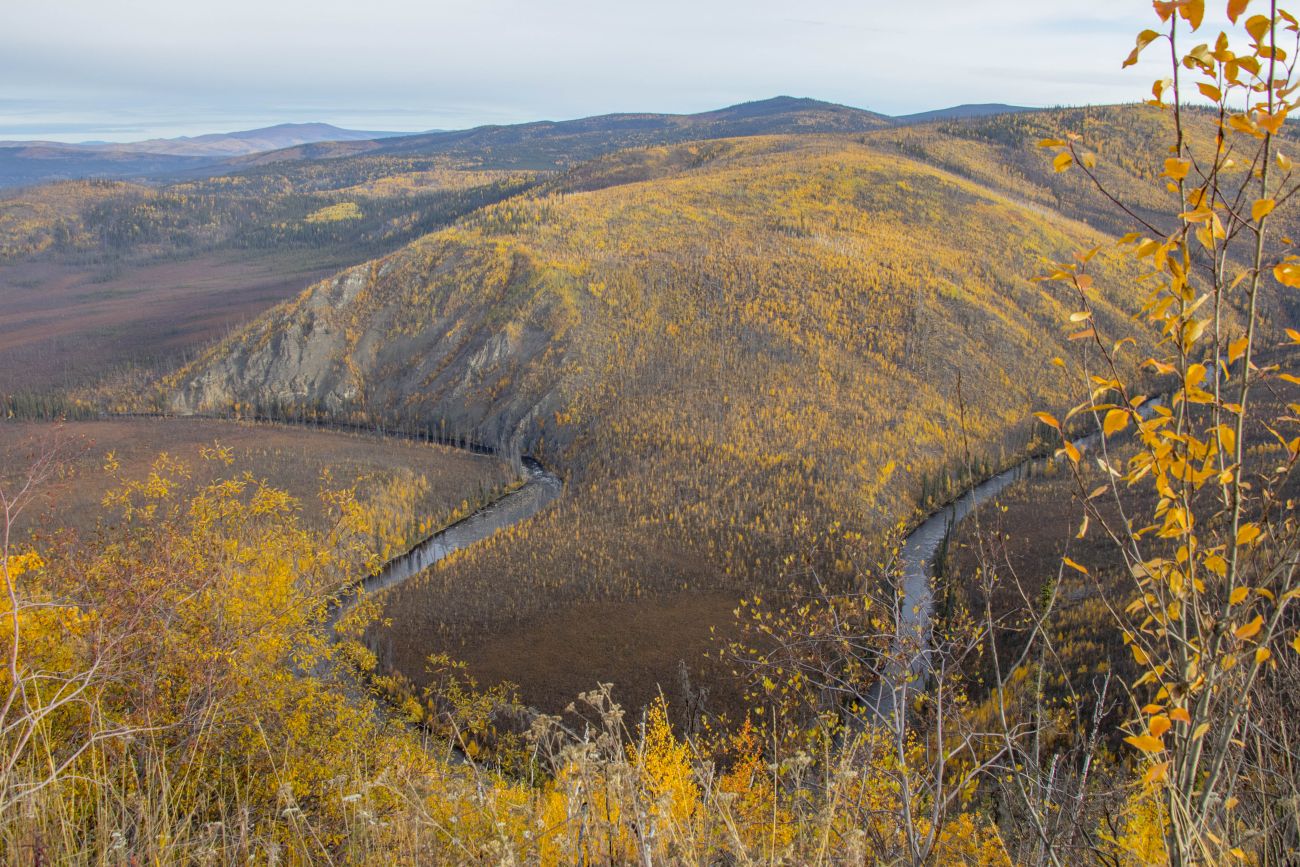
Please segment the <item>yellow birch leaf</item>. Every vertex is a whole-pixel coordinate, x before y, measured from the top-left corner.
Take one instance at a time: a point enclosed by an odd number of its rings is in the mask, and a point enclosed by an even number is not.
[[[1275,200],[1270,198],[1266,199],[1257,199],[1252,206],[1252,220],[1257,222],[1261,220],[1273,210],[1275,206]]]
[[[1147,29],[1142,31],[1138,36],[1135,47],[1124,62],[1122,68],[1126,68],[1137,63],[1139,55],[1143,49],[1161,35],[1155,31]]]
[[[1158,752],[1163,751],[1164,747],[1163,742],[1158,738],[1147,735],[1125,737],[1124,741],[1144,752]]]
[[[1257,120],[1258,126],[1270,133],[1276,135],[1279,131],[1286,118],[1288,111],[1284,104],[1282,109],[1276,112],[1270,114],[1265,112],[1260,113]]]
[[[1236,605],[1241,603],[1249,594],[1251,588],[1245,587],[1238,587],[1233,590],[1230,595],[1229,600],[1230,605]]]
[[[1170,766],[1170,762],[1160,762],[1152,765],[1148,770],[1144,776],[1144,783],[1148,785],[1154,784],[1164,779]]]
[[[1235,630],[1234,634],[1238,639],[1245,640],[1252,638],[1261,631],[1263,624],[1263,620],[1262,615],[1257,615],[1253,620]]]
[[[1300,264],[1294,263],[1294,261],[1283,261],[1285,262],[1274,266],[1273,271],[1273,277],[1284,286],[1289,286],[1293,289],[1300,289]]]
[[[1103,428],[1105,436],[1109,437],[1125,429],[1129,422],[1129,413],[1120,409],[1113,409],[1108,411],[1104,419]]]
[[[1245,27],[1248,32],[1257,42],[1261,42],[1272,25],[1271,19],[1263,15],[1254,15],[1245,22]]]
[[[1214,236],[1211,230],[1207,227],[1200,227],[1195,232],[1195,236],[1202,246],[1208,250],[1215,250]]]
[[[1181,180],[1186,177],[1190,169],[1190,161],[1184,159],[1172,158],[1165,159],[1165,174],[1173,180]]]
[[[1074,163],[1073,156],[1068,152],[1061,152],[1054,158],[1053,163],[1054,170],[1059,173],[1067,170]]]
[[[1255,523],[1247,523],[1240,528],[1237,534],[1236,541],[1236,546],[1242,546],[1250,544],[1258,538],[1261,534],[1260,528]]]
[[[1158,738],[1162,737],[1164,733],[1168,731],[1172,724],[1169,718],[1163,715],[1159,715],[1151,718],[1149,725],[1149,731],[1152,736]]]
[[[1257,127],[1253,121],[1247,115],[1234,115],[1229,119],[1228,123],[1230,127],[1244,133],[1253,135],[1257,135]]]

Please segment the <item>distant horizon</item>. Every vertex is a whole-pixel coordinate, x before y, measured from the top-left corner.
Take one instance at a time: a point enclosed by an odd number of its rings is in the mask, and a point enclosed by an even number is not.
[[[285,126],[302,126],[323,125],[349,132],[372,132],[380,134],[415,135],[469,130],[484,126],[522,124],[540,122],[563,122],[612,114],[644,114],[689,115],[784,97],[791,94],[780,94],[705,108],[701,111],[655,111],[635,108],[568,117],[538,117],[501,124],[487,123],[461,127],[430,127],[399,129],[352,125],[317,118],[308,120],[249,121],[245,124],[218,129],[191,124],[178,127],[134,127],[129,129],[105,130],[99,138],[75,138],[79,135],[95,134],[88,131],[54,131],[11,136],[0,123],[0,144],[43,142],[72,145],[132,144],[156,140],[194,139],[212,135],[234,135]],[[1027,105],[995,99],[949,104],[890,114],[865,106],[834,102],[813,96],[792,97],[835,104],[896,118],[971,105],[1002,105],[1033,110],[1047,110],[1061,105]],[[171,133],[169,129],[182,129],[188,131]],[[1100,105],[1105,103],[1089,103],[1084,105]]]
[[[228,136],[287,127],[325,126],[345,132],[364,132],[382,135],[410,135],[446,131],[431,128],[407,130],[395,130],[372,128],[366,129],[341,125],[323,120],[308,120],[304,121],[283,121],[221,129],[207,129],[201,132],[189,132],[172,135],[147,134],[140,137],[123,138],[63,139],[55,136],[75,134],[70,132],[61,133],[55,132],[45,135],[36,134],[25,138],[0,138],[0,143],[18,143],[39,142],[78,145],[135,144],[152,141],[170,141],[195,140],[210,136]],[[130,135],[128,131],[121,131],[120,135]]]
[[[1140,99],[1159,75],[1159,58],[1145,56],[1135,69],[1120,69],[1137,33],[1155,20],[1148,5],[1127,0],[1096,0],[1085,7],[1059,0],[1028,4],[1015,0],[934,0],[923,15],[894,4],[809,0],[797,6],[781,0],[663,0],[658,4],[600,4],[590,0],[485,0],[472,4],[375,0],[367,4],[308,4],[303,0],[233,0],[179,4],[147,0],[67,0],[58,4],[15,4],[0,32],[0,140],[127,142],[258,128],[283,123],[324,122],[346,129],[416,132],[588,117],[630,111],[685,115],[791,92],[895,116],[963,104],[996,102],[1035,107],[1115,103]],[[1206,32],[1221,26],[1222,8],[1207,9]]]

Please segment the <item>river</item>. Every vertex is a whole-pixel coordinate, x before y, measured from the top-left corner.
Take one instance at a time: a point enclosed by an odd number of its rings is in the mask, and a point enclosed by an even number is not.
[[[521,462],[528,477],[522,486],[463,519],[433,534],[404,554],[394,558],[384,565],[378,573],[364,580],[362,587],[367,592],[377,592],[400,584],[430,567],[453,552],[487,538],[499,530],[529,518],[560,496],[563,490],[563,481],[533,459],[526,457]]]
[[[901,555],[902,589],[896,638],[891,653],[892,660],[886,672],[868,692],[867,709],[883,721],[892,719],[895,708],[908,691],[923,687],[922,682],[929,668],[934,604],[934,565],[936,555],[953,528],[981,505],[995,497],[1009,486],[1029,475],[1032,470],[1060,460],[1058,456],[1029,458],[969,489],[950,504],[929,516],[905,538]],[[1095,431],[1071,441],[1083,453],[1100,441],[1100,432]],[[1147,418],[1163,400],[1156,398],[1145,403],[1138,412]]]

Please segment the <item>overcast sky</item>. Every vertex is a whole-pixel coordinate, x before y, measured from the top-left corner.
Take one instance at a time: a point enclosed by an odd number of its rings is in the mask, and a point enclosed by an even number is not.
[[[1148,0],[797,0],[237,0],[6,0],[0,28],[0,139],[125,140],[250,128],[281,122],[321,121],[370,130],[417,130],[576,117],[618,111],[691,112],[782,94],[813,97],[895,115],[969,102],[1002,102],[1035,106],[1130,101],[1143,98],[1156,71],[1119,68],[1137,32],[1153,20]]]

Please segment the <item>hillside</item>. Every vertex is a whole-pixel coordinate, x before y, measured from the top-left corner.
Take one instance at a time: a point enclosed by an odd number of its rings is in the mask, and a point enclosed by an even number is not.
[[[477,208],[524,190],[536,180],[524,173],[461,171],[427,161],[375,157],[348,161],[348,165],[295,164],[293,172],[257,168],[244,174],[160,186],[105,180],[63,182],[0,195],[0,395],[79,386],[128,365],[168,365],[335,270],[390,251]]]
[[[621,149],[707,139],[760,135],[806,133],[859,132],[890,126],[890,118],[865,110],[811,99],[782,96],[691,115],[640,113],[612,114],[557,122],[547,121],[398,137],[380,141],[310,145],[266,153],[231,162],[231,166],[269,163],[289,160],[322,159],[369,154],[375,155],[441,157],[473,161],[484,168],[548,170],[568,166]]]
[[[962,117],[948,117],[871,133],[872,144],[937,166],[976,181],[1029,204],[1077,214],[1084,221],[1114,233],[1128,231],[1131,221],[1080,172],[1056,172],[1037,144],[1040,140],[1078,135],[1081,148],[1098,155],[1097,176],[1142,219],[1152,220],[1165,230],[1173,195],[1150,181],[1158,174],[1161,156],[1152,147],[1173,129],[1169,114],[1143,104],[1132,104],[1026,111]],[[1205,157],[1204,142],[1214,142],[1214,116],[1205,110],[1187,109],[1182,118],[1200,159]],[[1297,141],[1297,131],[1284,126],[1279,134],[1288,147]]]
[[[267,127],[223,133],[215,133],[169,138],[158,138],[129,142],[84,142],[74,143],[43,141],[0,140],[0,148],[32,149],[37,148],[83,154],[152,154],[200,157],[228,157],[324,141],[351,141],[375,139],[410,134],[387,131],[368,131],[347,129],[324,123],[283,123]]]
[[[888,121],[867,112],[815,101],[781,98],[690,116],[632,115],[435,134],[382,141],[313,146],[313,158],[282,159],[298,151],[276,151],[276,159],[222,161],[181,180],[74,180],[0,192],[0,378],[0,394],[82,386],[107,372],[138,365],[164,366],[327,273],[390,252],[481,207],[519,193],[550,173],[518,169],[522,165],[554,169],[631,144],[770,131],[807,132],[877,128]],[[203,146],[262,146],[277,136],[348,138],[316,127],[305,130],[290,126],[233,135],[242,142],[209,142]],[[93,156],[127,168],[131,161],[181,161],[172,167],[190,166],[199,157],[96,151]],[[7,159],[0,148],[0,175]]]
[[[343,272],[262,318],[168,380],[170,407],[179,411],[222,411],[237,403],[284,415],[322,410],[338,416],[383,418],[538,454],[569,475],[569,496],[526,527],[493,540],[391,596],[389,641],[401,669],[418,679],[426,653],[448,647],[475,662],[486,677],[511,677],[512,652],[494,652],[487,638],[504,633],[553,654],[552,679],[530,677],[524,695],[544,705],[600,679],[635,680],[635,702],[677,679],[672,671],[649,671],[631,653],[611,671],[549,619],[560,607],[576,629],[584,605],[599,604],[602,627],[617,636],[621,617],[641,616],[623,601],[650,596],[672,606],[673,647],[700,649],[736,597],[817,574],[824,582],[846,582],[867,554],[864,545],[944,487],[937,480],[960,459],[962,421],[979,459],[991,466],[1028,444],[1027,412],[1063,392],[1042,359],[1074,352],[1061,325],[1067,310],[1019,271],[994,264],[1065,257],[1101,236],[940,170],[839,137],[764,137],[627,151],[585,166],[535,192],[492,206],[389,257]],[[1102,305],[1098,318],[1117,331],[1128,329],[1120,310]]]
[[[31,185],[53,181],[95,178],[125,179],[196,171],[213,166],[228,158],[318,142],[369,140],[404,134],[391,132],[350,130],[323,123],[287,123],[251,130],[119,143],[111,142],[69,143],[46,141],[0,141],[0,188]]]
[[[1049,213],[1068,213],[1105,233],[1120,235],[1138,228],[1150,237],[1175,231],[1177,196],[1156,183],[1164,153],[1155,151],[1153,143],[1166,140],[1173,132],[1170,116],[1143,103],[1030,111],[936,121],[871,132],[869,144],[965,177],[1025,205]],[[1080,150],[1097,155],[1096,176],[1116,198],[1133,216],[1129,217],[1081,171],[1056,172],[1037,142],[1068,135],[1077,135]],[[1194,107],[1183,113],[1183,125],[1197,159],[1204,162],[1208,157],[1207,143],[1214,142],[1214,115]],[[1260,300],[1268,311],[1261,324],[1275,329],[1300,320],[1300,299],[1290,292],[1269,292]],[[1282,236],[1300,237],[1300,215],[1288,209],[1277,214]],[[1278,136],[1278,145],[1292,153],[1300,140],[1296,127],[1283,125]],[[1245,168],[1238,165],[1231,174],[1238,178]]]
[[[904,115],[899,115],[892,118],[897,124],[907,124],[946,120],[957,120],[1032,111],[1037,109],[1023,106],[1017,106],[1000,103],[985,103],[981,104],[965,104]]]
[[[23,187],[49,182],[87,178],[131,179],[201,169],[214,163],[211,158],[162,154],[122,152],[88,152],[64,147],[55,143],[32,143],[0,146],[0,188]]]
[[[165,365],[332,271],[387,254],[436,229],[541,182],[574,192],[630,183],[689,169],[702,158],[683,148],[659,148],[629,159],[608,152],[627,144],[712,135],[742,136],[764,131],[864,130],[872,146],[961,175],[1025,205],[1055,211],[1072,201],[1087,222],[1114,233],[1124,230],[1113,206],[1077,172],[1057,174],[1034,144],[1040,138],[1073,131],[1101,155],[1102,178],[1126,194],[1137,213],[1154,218],[1167,199],[1145,181],[1158,156],[1148,152],[1161,127],[1158,115],[1138,105],[970,116],[897,127],[881,116],[811,100],[779,98],[691,116],[627,115],[318,146],[315,159],[291,149],[265,165],[226,165],[219,176],[162,183],[83,181],[50,184],[0,195],[0,361],[0,393],[83,386],[92,377],[130,365]],[[340,149],[372,148],[409,149],[409,154],[366,153],[339,157]],[[1290,321],[1300,310],[1291,303],[1270,318]],[[1189,112],[1189,121],[1203,137],[1207,116]],[[546,172],[485,167],[543,165]],[[970,107],[958,107],[945,114],[966,115]]]

